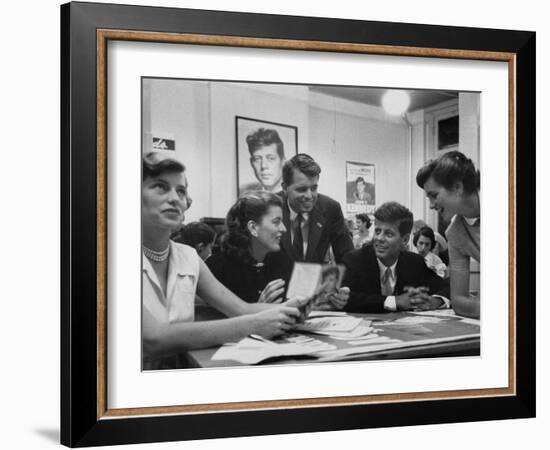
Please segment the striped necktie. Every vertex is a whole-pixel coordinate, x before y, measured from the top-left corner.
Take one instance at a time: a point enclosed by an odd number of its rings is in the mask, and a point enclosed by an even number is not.
[[[393,289],[391,285],[392,274],[391,269],[390,267],[387,267],[382,277],[381,284],[381,294],[387,296],[393,295]]]

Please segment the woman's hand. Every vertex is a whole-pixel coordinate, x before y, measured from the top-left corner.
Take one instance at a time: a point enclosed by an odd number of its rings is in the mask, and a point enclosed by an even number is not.
[[[283,298],[282,297],[284,292],[285,282],[283,279],[275,279],[268,283],[263,290],[260,295],[258,299],[258,303],[278,303],[282,302]]]
[[[271,308],[266,309],[253,315],[254,323],[250,334],[258,334],[266,338],[271,338],[282,334],[291,329],[301,315],[297,308],[289,306],[285,305],[275,305]]]
[[[287,300],[284,305],[293,307],[297,308],[300,313],[299,319],[298,317],[297,321],[299,323],[303,323],[311,311],[314,302],[311,298],[307,298],[296,296],[291,299]]]

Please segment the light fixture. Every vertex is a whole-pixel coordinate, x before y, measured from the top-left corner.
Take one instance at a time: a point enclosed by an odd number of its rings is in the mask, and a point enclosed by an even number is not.
[[[410,96],[408,92],[401,90],[389,90],[382,96],[382,105],[385,110],[388,114],[393,115],[399,116],[406,112],[410,104]]]

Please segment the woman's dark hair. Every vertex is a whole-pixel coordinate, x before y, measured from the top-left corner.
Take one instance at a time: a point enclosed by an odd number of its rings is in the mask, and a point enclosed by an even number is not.
[[[163,173],[179,173],[185,171],[185,167],[182,163],[170,156],[166,155],[164,151],[159,151],[155,152],[151,152],[142,156],[142,181],[150,177],[155,177]]]
[[[247,225],[250,220],[259,223],[266,214],[271,206],[276,206],[282,208],[283,204],[281,198],[274,194],[263,191],[252,191],[239,198],[235,204],[230,209],[226,217],[226,230],[221,240],[221,251],[231,256],[243,260],[248,263],[255,263],[250,253],[251,237]]]
[[[194,248],[200,244],[209,244],[213,242],[216,235],[214,229],[204,222],[192,222],[187,224],[186,224],[176,233],[172,236],[172,240],[191,246]]]
[[[436,243],[434,231],[428,226],[424,226],[419,229],[416,233],[414,233],[413,239],[413,243],[416,247],[416,245],[421,235],[431,240],[431,244],[430,251],[435,247]]]
[[[480,175],[479,170],[476,170],[472,160],[468,158],[462,153],[458,151],[451,151],[436,159],[428,161],[418,172],[416,178],[417,185],[423,189],[430,176],[438,184],[449,190],[452,189],[457,182],[462,182],[465,192],[470,194],[478,191],[480,187]]]
[[[359,220],[366,224],[366,229],[369,229],[371,225],[371,220],[368,215],[369,214],[363,213],[359,214],[358,213],[355,217]]]

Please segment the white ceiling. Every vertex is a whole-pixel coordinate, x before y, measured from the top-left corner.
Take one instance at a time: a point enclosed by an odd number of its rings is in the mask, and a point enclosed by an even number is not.
[[[382,88],[347,87],[343,86],[310,86],[312,91],[353,101],[374,106],[381,106],[381,98],[388,89]],[[408,92],[411,98],[411,103],[408,112],[429,107],[445,101],[458,98],[458,91],[426,90],[415,90],[403,89],[403,91]]]

